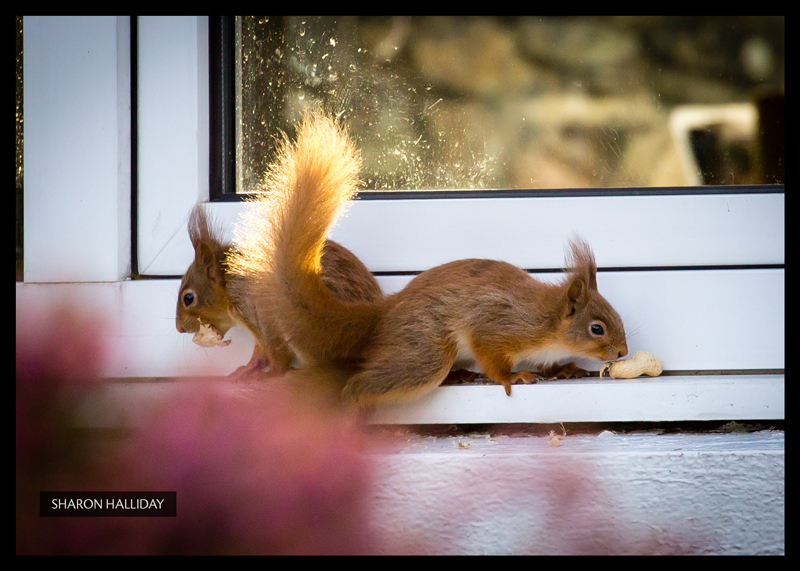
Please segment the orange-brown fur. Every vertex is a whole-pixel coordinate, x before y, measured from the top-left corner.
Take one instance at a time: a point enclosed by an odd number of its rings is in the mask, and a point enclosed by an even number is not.
[[[245,276],[252,272],[266,277],[265,281],[248,281],[250,297],[272,305],[290,344],[307,366],[304,374],[344,385],[344,395],[362,404],[373,404],[389,399],[410,399],[440,384],[460,359],[473,359],[489,378],[503,385],[508,395],[515,380],[529,382],[537,378],[533,372],[513,369],[523,359],[543,366],[545,371],[554,372],[553,363],[569,355],[601,360],[617,359],[627,353],[624,325],[615,310],[597,291],[595,259],[588,245],[577,237],[570,243],[569,274],[562,284],[546,284],[534,279],[521,269],[500,261],[473,259],[454,261],[423,272],[399,292],[376,301],[344,301],[335,297],[321,279],[320,262],[325,236],[341,208],[357,191],[358,154],[344,129],[320,111],[307,114],[299,128],[296,144],[285,141],[272,172],[272,195],[250,221],[251,226],[269,224],[269,231],[248,232],[254,236],[270,235],[234,261],[235,271]],[[593,333],[592,326],[603,328],[601,334]],[[566,370],[582,372],[572,365]]]
[[[246,277],[227,271],[227,259],[238,249],[222,239],[220,230],[213,226],[202,206],[197,205],[191,213],[188,226],[190,238],[195,249],[195,258],[181,281],[176,312],[176,329],[182,333],[194,333],[199,329],[201,321],[211,325],[223,336],[237,323],[244,325],[255,336],[256,344],[250,362],[233,373],[238,377],[259,371],[270,365],[269,375],[280,375],[290,368],[294,355],[278,324],[275,314],[269,305],[257,305],[247,294],[247,280],[256,280],[258,276]],[[382,294],[374,277],[353,253],[334,241],[325,241],[321,262],[321,280],[336,298],[351,301],[380,299]],[[191,303],[187,303],[186,293],[192,294]]]

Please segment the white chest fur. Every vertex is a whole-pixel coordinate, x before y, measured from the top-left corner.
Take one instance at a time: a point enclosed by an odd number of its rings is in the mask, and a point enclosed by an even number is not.
[[[576,356],[566,348],[557,344],[552,344],[533,350],[521,352],[513,356],[514,370],[518,369],[519,364],[524,363],[537,366],[548,366],[567,358],[573,358]],[[479,369],[475,364],[475,356],[466,334],[462,332],[456,332],[456,338],[457,356],[454,368],[467,368],[473,370]]]
[[[567,358],[575,358],[574,353],[570,352],[567,348],[557,344],[553,344],[530,351],[524,351],[514,356],[514,363],[517,365],[523,362],[533,365],[544,366],[548,366]]]

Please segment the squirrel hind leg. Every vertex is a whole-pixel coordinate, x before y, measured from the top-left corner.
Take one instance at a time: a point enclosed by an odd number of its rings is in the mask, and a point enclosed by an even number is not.
[[[449,347],[428,351],[426,355],[412,355],[401,348],[394,347],[389,358],[379,359],[369,359],[361,371],[349,379],[343,390],[343,397],[364,406],[372,406],[389,401],[406,401],[414,399],[440,385],[448,376],[455,362],[457,354],[455,347]]]
[[[286,345],[281,343],[275,345],[269,349],[264,349],[260,343],[256,343],[253,353],[248,363],[239,367],[227,377],[229,381],[236,382],[242,382],[252,380],[257,380],[283,376],[288,370],[291,364],[292,356]],[[264,370],[269,366],[269,371]]]

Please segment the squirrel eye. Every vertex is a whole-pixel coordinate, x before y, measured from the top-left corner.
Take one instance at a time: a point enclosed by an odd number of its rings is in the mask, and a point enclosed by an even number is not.
[[[193,303],[194,299],[194,294],[190,292],[188,292],[184,294],[183,298],[183,302],[186,307],[190,306]]]
[[[590,325],[590,330],[592,334],[593,335],[597,336],[601,336],[603,335],[605,331],[603,326],[599,324],[595,323]]]

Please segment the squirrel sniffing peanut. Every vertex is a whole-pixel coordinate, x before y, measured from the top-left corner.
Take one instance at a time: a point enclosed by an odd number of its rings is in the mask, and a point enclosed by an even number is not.
[[[229,258],[232,272],[244,277],[246,296],[274,309],[288,341],[304,365],[303,375],[340,383],[347,398],[365,406],[388,400],[410,399],[441,384],[457,361],[471,358],[490,379],[503,385],[510,396],[513,381],[533,382],[538,374],[514,368],[521,361],[534,363],[549,377],[564,369],[575,376],[585,372],[570,363],[563,367],[556,363],[569,355],[605,361],[621,358],[628,352],[622,319],[597,290],[595,258],[588,244],[577,237],[569,243],[567,278],[560,284],[541,283],[511,263],[482,259],[468,259],[451,262],[422,272],[398,293],[376,300],[345,301],[334,296],[324,283],[321,268],[326,235],[336,216],[356,192],[358,153],[344,128],[318,109],[307,114],[299,127],[296,143],[284,140],[278,159],[271,172],[270,201],[264,203],[260,217],[251,217],[243,234],[268,238],[243,248]]]

